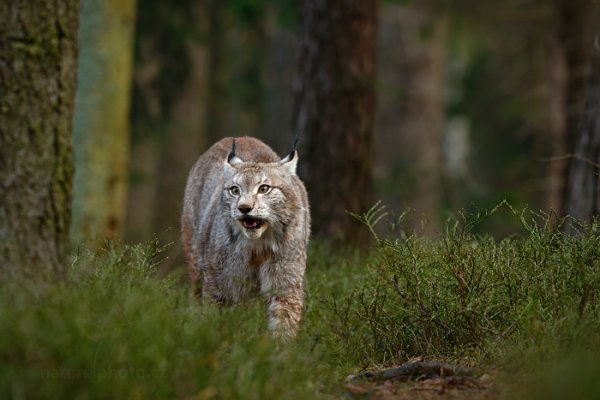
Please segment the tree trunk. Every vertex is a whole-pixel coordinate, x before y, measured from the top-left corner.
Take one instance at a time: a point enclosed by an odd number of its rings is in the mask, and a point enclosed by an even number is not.
[[[375,98],[374,84],[377,23],[377,0],[367,0],[358,2],[346,0],[326,2],[315,0],[305,0],[302,7],[302,28],[299,59],[298,77],[295,83],[295,108],[293,125],[296,133],[305,142],[301,154],[311,205],[315,234],[328,237],[343,236],[357,243],[367,235],[367,230],[359,225],[348,215],[348,211],[359,213],[366,211],[372,204],[371,172],[372,168],[372,141]]]
[[[594,17],[598,9],[596,2],[587,0],[559,0],[558,10],[561,17],[561,39],[567,65],[567,92],[566,96],[567,106],[567,123],[568,129],[566,145],[570,152],[575,148],[575,144],[579,135],[579,129],[586,100],[586,90],[590,73],[590,52],[592,48],[592,40],[594,33],[594,24],[598,22]]]
[[[378,185],[377,197],[382,199],[388,210],[399,216],[406,208],[413,211],[412,228],[419,233],[431,235],[439,231],[439,214],[443,192],[442,177],[442,142],[445,112],[443,93],[445,80],[444,72],[447,24],[444,18],[434,15],[434,8],[428,2],[413,2],[409,4],[385,3],[381,17],[379,42],[381,46],[379,53],[378,80],[382,89],[377,94],[377,109],[375,126],[376,152],[375,170],[378,182],[396,182]]]
[[[135,13],[135,0],[111,1],[82,0],[80,39],[82,43],[79,68],[74,126],[75,170],[73,212],[73,235],[76,240],[87,240],[99,246],[105,238],[116,239],[121,237],[124,223],[127,181],[127,162],[129,154],[129,112],[132,59],[133,49],[132,44]]]
[[[443,96],[444,88],[444,75],[446,23],[442,18],[435,18],[432,6],[424,8],[416,8],[414,16],[417,23],[416,29],[410,34],[414,35],[412,43],[418,43],[413,50],[407,49],[410,58],[408,62],[409,80],[407,85],[406,116],[403,132],[412,136],[415,145],[411,154],[414,166],[415,184],[411,198],[412,202],[411,207],[415,212],[416,221],[420,225],[423,220],[423,233],[433,235],[440,230],[439,218],[442,194],[442,139],[445,113]],[[430,31],[428,35],[422,33]]]
[[[600,125],[597,121],[600,121],[600,52],[597,46],[600,41],[600,30],[597,30],[591,61],[592,71],[588,87],[585,109],[576,141],[574,153],[570,160],[569,183],[567,190],[567,214],[589,223],[594,216],[600,215]],[[573,226],[568,226],[567,231],[573,231]],[[600,19],[596,19],[597,23]]]
[[[543,150],[543,157],[550,157],[549,163],[546,167],[547,180],[543,191],[545,208],[548,211],[562,212],[568,168],[568,161],[564,156],[567,152],[567,112],[566,79],[567,73],[565,53],[561,42],[555,34],[550,34],[548,39],[545,74],[545,86],[544,97],[546,108],[544,134],[540,136],[539,145]]]
[[[59,273],[63,270],[68,253],[72,180],[72,157],[71,134],[76,78],[79,2],[74,0],[56,1],[38,0],[33,2],[3,2],[0,6],[0,142],[0,265],[2,270],[21,267],[32,267],[41,273]]]
[[[598,21],[598,3],[585,0],[558,0],[558,9],[561,16],[561,40],[567,67],[567,86],[566,93],[567,115],[567,132],[565,140],[565,149],[567,154],[575,154],[584,155],[580,151],[589,152],[580,147],[584,138],[590,116],[593,110],[588,108],[593,100],[593,84],[587,84],[590,77],[590,62],[591,52],[594,47],[593,40]],[[563,193],[563,214],[570,214],[583,219],[589,218],[589,206],[586,212],[586,207],[579,203],[591,201],[590,199],[573,199],[576,190],[581,194],[584,188],[578,186],[583,184],[580,172],[574,172],[581,169],[580,160],[572,159],[569,163],[569,167],[564,169],[565,175],[563,179],[564,184]]]

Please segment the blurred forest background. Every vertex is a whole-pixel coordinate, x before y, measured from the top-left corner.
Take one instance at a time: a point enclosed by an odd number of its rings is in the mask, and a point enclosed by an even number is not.
[[[14,151],[7,132],[29,132],[31,136],[14,136],[27,146],[39,126],[54,130],[49,118],[32,119],[34,112],[23,107],[18,117],[6,111],[33,98],[55,99],[44,91],[55,86],[41,85],[28,97],[13,97],[11,82],[44,83],[34,77],[51,72],[49,56],[60,55],[61,80],[77,65],[73,128],[74,173],[71,236],[78,242],[102,243],[106,238],[131,242],[147,241],[156,235],[165,242],[177,242],[183,191],[188,172],[198,156],[220,137],[246,135],[259,137],[283,156],[295,135],[300,135],[300,174],[308,187],[316,237],[339,237],[361,242],[368,232],[347,212],[364,213],[379,199],[395,217],[412,209],[412,229],[422,235],[436,235],[452,212],[493,207],[505,199],[517,209],[528,208],[589,220],[599,210],[598,169],[600,141],[595,122],[600,79],[594,36],[599,26],[597,2],[589,0],[509,0],[492,5],[474,0],[337,1],[333,2],[280,0],[82,1],[79,14],[75,0],[58,7],[59,22],[45,31],[23,23],[54,9],[42,0],[34,11],[25,5],[4,5],[0,11],[5,19],[3,55],[2,86],[12,94],[3,101],[3,169],[17,172],[34,183],[39,170],[51,170],[65,190],[53,192],[55,204],[70,206],[69,121],[71,84],[58,83],[61,112],[59,138],[48,154],[63,154],[64,168],[31,161],[29,150]],[[19,189],[10,173],[4,183],[3,204],[15,204],[39,191]],[[478,228],[500,236],[517,230],[517,220],[494,218]],[[7,225],[20,226],[26,205],[2,208]],[[66,232],[71,220],[63,215],[48,232]],[[78,44],[70,42],[78,31]]]
[[[374,21],[376,52],[374,77],[375,101],[372,134],[372,160],[372,191],[368,201],[353,209],[345,200],[346,193],[319,176],[332,160],[316,161],[308,138],[301,137],[300,152],[303,178],[308,181],[313,210],[327,195],[353,212],[363,212],[379,199],[396,215],[412,208],[414,229],[426,234],[437,233],[450,212],[463,208],[491,208],[506,198],[514,207],[563,213],[569,158],[584,108],[594,24],[594,3],[586,0],[511,0],[494,4],[470,0],[438,1],[380,1]],[[301,131],[297,123],[303,21],[308,19],[300,1],[235,0],[231,1],[190,0],[177,2],[139,1],[135,23],[130,122],[131,134],[127,205],[121,228],[127,241],[145,241],[156,233],[170,241],[176,241],[181,200],[187,172],[199,154],[220,137],[247,134],[261,138],[283,156],[295,132]],[[515,230],[517,222],[510,219],[495,219],[481,228],[501,235]],[[308,163],[320,164],[315,177],[307,177]],[[319,180],[327,194],[316,193]],[[328,218],[317,210],[314,218]],[[343,212],[334,217],[352,219]],[[324,231],[317,220],[317,233]],[[326,129],[321,140],[329,140]]]

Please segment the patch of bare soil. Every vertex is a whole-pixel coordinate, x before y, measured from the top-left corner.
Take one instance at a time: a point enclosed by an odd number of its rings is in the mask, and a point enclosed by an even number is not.
[[[374,371],[368,371],[349,376],[344,385],[345,396],[354,399],[385,400],[396,400],[465,399],[469,400],[482,399],[499,399],[499,394],[488,375],[482,375],[472,368],[435,361],[410,361],[397,367]]]

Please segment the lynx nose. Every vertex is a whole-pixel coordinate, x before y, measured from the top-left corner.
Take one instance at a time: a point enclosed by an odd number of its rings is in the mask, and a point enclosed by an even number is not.
[[[243,214],[248,214],[252,209],[252,207],[248,205],[244,204],[242,204],[238,206],[238,210]]]

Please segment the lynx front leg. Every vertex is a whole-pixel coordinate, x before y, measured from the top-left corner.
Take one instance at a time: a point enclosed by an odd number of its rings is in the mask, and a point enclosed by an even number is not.
[[[297,332],[302,315],[303,307],[303,299],[304,295],[302,287],[289,288],[288,292],[283,296],[271,295],[269,299],[268,314],[269,328],[275,337],[293,337]]]
[[[304,264],[298,263],[290,263],[283,268],[279,262],[262,264],[259,276],[260,280],[261,290],[268,303],[268,317],[269,329],[275,337],[290,337],[295,336],[302,316],[304,295]]]

